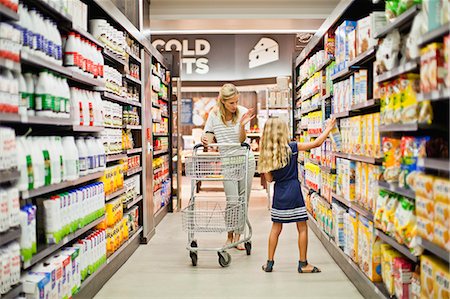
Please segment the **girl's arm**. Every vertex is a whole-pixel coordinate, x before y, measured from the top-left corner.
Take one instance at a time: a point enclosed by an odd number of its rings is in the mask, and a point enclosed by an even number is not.
[[[266,181],[271,182],[273,181],[273,177],[271,173],[269,172],[270,173],[266,173],[264,174]]]
[[[326,127],[324,131],[315,140],[311,142],[302,143],[298,142],[298,150],[301,151],[305,151],[321,146],[323,142],[324,142],[336,123],[336,119],[335,118],[331,118],[328,122]]]

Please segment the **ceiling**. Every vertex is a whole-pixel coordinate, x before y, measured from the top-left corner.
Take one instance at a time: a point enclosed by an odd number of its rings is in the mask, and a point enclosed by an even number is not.
[[[253,33],[257,32],[278,33],[310,32],[318,29],[323,22],[336,6],[340,0],[214,0],[150,0],[150,22],[151,34],[192,33]]]

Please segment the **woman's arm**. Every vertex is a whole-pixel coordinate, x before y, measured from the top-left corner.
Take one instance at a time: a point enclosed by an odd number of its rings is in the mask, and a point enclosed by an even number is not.
[[[333,128],[336,122],[336,118],[331,118],[327,124],[326,128],[325,129],[320,136],[315,139],[314,141],[310,142],[302,143],[298,142],[298,150],[301,151],[305,151],[321,146]]]
[[[270,173],[266,173],[264,174],[266,181],[271,182],[273,181],[273,177],[271,173],[269,172]]]

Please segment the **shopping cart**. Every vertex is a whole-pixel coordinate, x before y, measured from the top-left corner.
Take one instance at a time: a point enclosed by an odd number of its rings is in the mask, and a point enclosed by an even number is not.
[[[191,197],[188,206],[182,210],[182,217],[183,229],[188,233],[188,243],[186,247],[189,251],[193,266],[197,265],[199,251],[217,251],[219,264],[224,268],[231,263],[231,256],[226,250],[233,248],[239,244],[244,243],[247,255],[251,255],[251,242],[252,228],[247,216],[247,203],[248,163],[250,148],[249,144],[226,144],[211,144],[206,147],[201,144],[194,146],[192,156],[186,158],[186,175],[191,178]],[[245,194],[236,196],[213,196],[205,197],[195,192],[198,181],[236,181],[245,180]],[[243,239],[236,242],[219,247],[200,247],[195,237],[195,233],[225,233],[240,229],[244,227]],[[219,148],[219,152],[202,152],[206,148]],[[223,156],[220,152],[231,153]]]

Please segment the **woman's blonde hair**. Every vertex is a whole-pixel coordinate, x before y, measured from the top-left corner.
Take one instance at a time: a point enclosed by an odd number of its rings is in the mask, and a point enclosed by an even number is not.
[[[260,145],[260,155],[258,165],[258,171],[261,173],[267,173],[285,167],[288,163],[292,152],[289,143],[290,139],[288,126],[286,122],[278,118],[269,118],[264,127],[263,133]]]
[[[220,91],[217,103],[219,113],[222,121],[224,125],[228,125],[227,124],[225,117],[226,114],[225,101],[233,99],[238,96],[239,96],[239,93],[235,85],[234,85],[230,83],[225,83],[222,87]],[[236,112],[232,114],[232,120],[231,120],[233,124],[236,124],[239,118],[239,110],[238,108]]]

